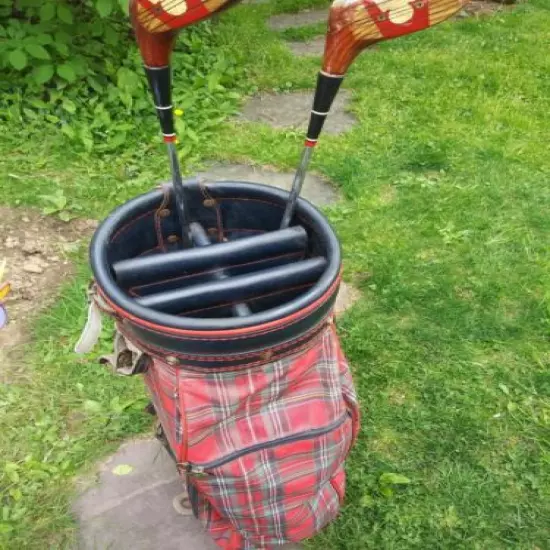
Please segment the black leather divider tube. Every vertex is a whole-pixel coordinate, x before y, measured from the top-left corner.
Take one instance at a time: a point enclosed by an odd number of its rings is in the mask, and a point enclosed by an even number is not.
[[[233,277],[220,281],[199,284],[176,290],[153,294],[135,299],[142,306],[174,314],[222,304],[243,301],[264,294],[298,286],[315,283],[323,273],[327,265],[327,259],[319,257],[270,269]]]
[[[343,76],[331,76],[324,73],[320,72],[318,76],[317,84],[315,92],[314,100],[307,133],[307,140],[316,142],[322,130],[324,123],[343,80]]]
[[[198,247],[204,247],[211,246],[212,244],[202,225],[197,222],[192,222],[189,227],[192,243]],[[242,317],[251,315],[251,309],[244,303],[236,303],[232,305],[232,312],[234,316]],[[223,269],[222,270],[214,271],[211,275],[212,280],[219,281],[226,280],[229,276]]]
[[[175,129],[174,120],[171,97],[171,66],[163,67],[145,67],[145,70],[154,100],[155,106],[160,123],[164,137],[175,136]]]
[[[283,230],[271,231],[263,234],[222,243],[216,243],[209,246],[195,249],[187,249],[124,260],[112,264],[112,270],[119,286],[133,286],[145,284],[180,275],[185,272],[203,270],[215,267],[225,267],[267,258],[278,255],[305,250],[308,242],[308,236],[306,230],[300,226],[295,226]]]

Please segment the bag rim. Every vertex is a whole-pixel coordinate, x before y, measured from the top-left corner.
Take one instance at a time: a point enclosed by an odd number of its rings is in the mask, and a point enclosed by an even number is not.
[[[183,335],[199,335],[207,331],[210,336],[226,336],[230,334],[243,334],[275,328],[318,307],[336,291],[340,280],[341,260],[340,244],[330,224],[317,208],[303,198],[298,199],[296,214],[310,228],[321,235],[327,250],[328,266],[318,282],[297,298],[278,307],[243,318],[220,318],[206,319],[177,316],[156,311],[142,306],[123,292],[116,283],[108,262],[107,245],[120,227],[139,212],[160,205],[171,185],[138,196],[117,207],[100,225],[94,234],[90,247],[90,263],[99,292],[117,315],[145,328]],[[271,200],[274,204],[285,205],[289,192],[264,184],[226,180],[219,182],[206,183],[196,181],[185,183],[190,190],[206,189],[212,198],[231,198],[237,195],[249,198],[257,197]]]

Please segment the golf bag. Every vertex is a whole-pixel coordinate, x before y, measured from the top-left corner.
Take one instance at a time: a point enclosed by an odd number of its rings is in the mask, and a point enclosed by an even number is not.
[[[211,251],[221,251],[213,266],[204,266],[207,246],[195,262],[194,249],[181,249],[171,186],[167,186],[134,199],[118,208],[100,225],[92,241],[90,258],[95,280],[91,307],[115,318],[117,333],[113,363],[120,374],[142,374],[160,423],[160,434],[187,488],[193,511],[219,547],[228,550],[269,549],[310,537],[335,518],[343,501],[345,488],[344,462],[359,431],[359,412],[352,378],[335,330],[332,311],[340,280],[340,245],[325,218],[308,202],[300,198],[293,223],[300,226],[291,233],[276,233],[288,193],[255,183],[227,182],[206,185],[196,182],[186,183],[186,196],[191,217],[199,222],[213,241]],[[273,250],[267,246],[243,262],[241,247],[255,245],[251,235],[269,240],[271,232],[282,239]],[[266,271],[283,278],[258,287]],[[166,267],[176,258],[179,274]],[[241,303],[241,315],[231,315]]]

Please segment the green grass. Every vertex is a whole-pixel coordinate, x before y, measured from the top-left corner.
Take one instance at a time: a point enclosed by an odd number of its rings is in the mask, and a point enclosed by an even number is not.
[[[377,51],[360,57],[343,85],[354,93],[352,108],[359,122],[346,136],[324,136],[314,158],[314,169],[330,177],[340,188],[346,200],[327,212],[343,243],[346,278],[363,291],[363,298],[339,323],[343,345],[351,363],[364,412],[364,430],[349,460],[347,504],[339,520],[310,543],[311,548],[338,550],[441,548],[536,550],[550,547],[550,358],[549,337],[550,257],[547,250],[550,231],[550,57],[550,3],[540,0],[493,17],[463,20],[380,46]],[[8,462],[6,506],[20,516],[6,518],[5,548],[42,548],[67,546],[72,531],[66,508],[73,474],[83,471],[124,437],[148,428],[150,421],[141,410],[143,395],[140,380],[117,379],[96,365],[93,358],[77,361],[70,350],[84,316],[82,299],[88,275],[83,267],[76,281],[65,289],[56,307],[38,322],[35,348],[29,352],[29,376],[1,389],[1,452]],[[40,195],[60,187],[77,214],[101,217],[119,202],[146,189],[168,173],[160,146],[131,143],[120,156],[100,157],[69,150],[61,135],[29,133],[25,142],[5,137],[2,143],[2,191],[5,202],[42,206]],[[265,29],[268,15],[320,3],[286,2],[239,7],[221,16],[216,35],[245,68],[251,85],[263,89],[312,87],[319,60],[292,57],[278,34]],[[207,159],[239,160],[290,168],[297,162],[302,136],[257,125],[226,122],[212,139],[198,141],[188,171]],[[398,473],[410,481],[389,488],[382,474]]]
[[[280,36],[286,40],[293,41],[306,41],[319,36],[324,36],[326,29],[326,23],[318,23],[316,24],[306,25],[302,27],[291,27],[280,32]]]
[[[115,450],[122,439],[152,428],[151,417],[142,411],[147,403],[142,381],[137,378],[116,377],[97,362],[101,352],[108,353],[112,346],[111,325],[105,328],[96,353],[86,358],[77,357],[72,351],[78,331],[85,321],[85,295],[89,276],[86,269],[80,269],[74,281],[66,285],[56,305],[40,318],[33,330],[34,345],[25,358],[28,365],[25,374],[0,387],[0,447],[3,459],[2,472],[3,521],[0,525],[0,548],[69,548],[73,539],[74,525],[68,510],[68,502],[74,490],[73,478],[89,470],[106,452]],[[79,263],[84,264],[84,254],[80,253]]]

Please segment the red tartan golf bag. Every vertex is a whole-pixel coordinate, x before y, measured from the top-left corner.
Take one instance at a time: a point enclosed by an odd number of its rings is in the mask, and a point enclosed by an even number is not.
[[[225,550],[269,549],[310,537],[335,518],[344,498],[345,483],[344,462],[359,429],[359,415],[353,382],[333,324],[332,311],[340,280],[340,250],[337,238],[323,215],[306,200],[299,200],[291,229],[278,230],[288,193],[265,185],[237,182],[204,183],[186,182],[186,196],[190,218],[196,221],[195,249],[182,249],[174,199],[169,185],[131,200],[114,211],[98,228],[92,242],[90,256],[95,282],[92,304],[115,319],[117,328],[115,362],[119,373],[143,375],[159,420],[161,435],[186,485],[193,511],[218,545]]]

